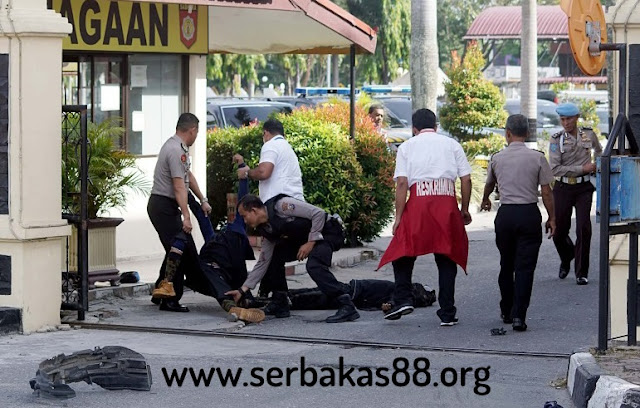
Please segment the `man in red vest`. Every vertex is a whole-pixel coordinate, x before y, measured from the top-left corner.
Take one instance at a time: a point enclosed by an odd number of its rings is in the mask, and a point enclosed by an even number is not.
[[[396,183],[396,218],[393,227],[394,236],[383,256],[378,268],[392,261],[396,286],[393,297],[393,307],[385,313],[385,320],[396,320],[414,310],[411,290],[413,268],[417,256],[434,253],[439,273],[439,284],[438,299],[440,307],[437,314],[441,320],[441,326],[452,326],[458,323],[455,304],[455,281],[458,264],[466,271],[468,252],[468,240],[464,226],[472,221],[468,208],[471,191],[471,168],[460,144],[451,138],[437,133],[436,115],[428,109],[419,109],[412,115],[413,137],[402,144],[398,149],[394,179]],[[461,180],[461,209],[458,208],[455,190],[455,181],[459,176]],[[410,189],[410,196],[407,201],[407,193]]]

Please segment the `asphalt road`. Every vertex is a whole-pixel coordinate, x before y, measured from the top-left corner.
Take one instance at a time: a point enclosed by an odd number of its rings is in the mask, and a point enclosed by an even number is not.
[[[359,320],[350,323],[330,325],[322,321],[333,311],[294,311],[291,318],[268,320],[258,325],[249,325],[234,332],[245,338],[226,336],[220,331],[211,335],[169,334],[117,331],[81,330],[30,335],[0,337],[0,406],[17,408],[37,406],[94,407],[173,407],[236,406],[291,407],[309,406],[372,407],[426,406],[449,407],[542,407],[546,401],[555,400],[565,408],[573,406],[561,380],[565,379],[569,353],[596,345],[597,335],[597,233],[593,236],[590,285],[578,287],[572,275],[563,281],[557,278],[558,258],[550,239],[542,244],[527,323],[530,329],[523,333],[514,332],[499,319],[497,276],[500,262],[489,215],[483,213],[469,233],[470,243],[469,275],[458,272],[456,302],[460,324],[454,327],[440,327],[436,305],[421,309],[397,321],[385,321],[379,311],[363,311]],[[123,345],[143,353],[151,367],[154,383],[151,392],[106,391],[95,385],[71,384],[79,395],[72,400],[48,402],[32,396],[28,384],[39,362],[54,355],[105,345]],[[195,299],[190,314],[157,313],[147,300],[123,300],[111,306],[123,314],[142,316],[156,326],[190,328],[189,319],[221,320],[222,314],[213,302],[194,294],[184,300]],[[237,386],[221,386],[215,371],[211,384],[196,387],[188,372],[183,386],[167,386],[162,367],[168,370],[201,369],[244,369]],[[375,272],[377,261],[368,261],[354,267],[334,270],[339,279],[347,281],[354,278],[393,278],[390,266]],[[414,281],[427,283],[437,289],[437,273],[432,256],[424,256],[416,263]],[[290,277],[291,287],[310,286],[311,282],[307,274]],[[306,368],[305,380],[311,380],[310,367],[317,373],[317,383],[301,385],[300,370]],[[506,329],[506,335],[491,337],[490,328]],[[384,249],[389,238],[382,238],[372,245]],[[286,384],[287,368],[290,372],[290,385]],[[344,377],[351,367],[351,381]],[[266,380],[270,368],[271,384]],[[114,317],[107,322],[119,324]]]

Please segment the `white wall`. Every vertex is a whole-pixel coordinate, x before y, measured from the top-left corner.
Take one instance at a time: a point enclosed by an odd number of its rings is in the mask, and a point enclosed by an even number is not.
[[[132,194],[125,209],[121,211],[111,211],[108,215],[126,219],[117,229],[117,259],[122,260],[142,259],[161,256],[164,252],[156,232],[149,219],[146,210],[148,198]],[[200,120],[200,129],[195,144],[191,147],[192,165],[192,171],[195,176],[202,191],[206,194],[206,56],[189,56],[189,79],[189,111],[197,116]],[[156,157],[138,158],[137,163],[152,183]],[[198,229],[194,229],[194,236],[198,249],[204,241]],[[164,140],[173,135],[167,134]]]
[[[9,214],[0,217],[0,254],[11,256],[11,295],[0,295],[0,305],[21,309],[23,331],[30,332],[45,326],[58,324],[61,299],[60,246],[62,237],[70,234],[70,229],[61,218],[61,143],[60,117],[61,113],[61,95],[60,78],[62,55],[62,39],[72,28],[65,19],[47,8],[45,0],[21,0],[10,3],[0,0],[0,53],[9,54]]]

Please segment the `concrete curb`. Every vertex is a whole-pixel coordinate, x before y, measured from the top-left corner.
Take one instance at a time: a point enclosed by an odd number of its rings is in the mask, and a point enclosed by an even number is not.
[[[605,375],[593,356],[589,353],[580,352],[572,355],[570,359],[567,378],[567,388],[573,402],[578,408],[640,408],[640,386],[628,382],[617,377]]]
[[[351,255],[341,256],[334,254],[331,267],[337,267],[344,268],[352,266],[364,261],[372,259],[377,259],[380,254],[380,251],[374,248],[362,248],[357,254]],[[306,274],[306,261],[304,261],[291,263],[285,267],[286,276]],[[337,254],[341,253],[339,250]]]
[[[150,295],[154,287],[154,283],[137,283],[135,284],[122,284],[118,286],[99,287],[89,290],[88,297],[90,302],[109,297],[114,297],[125,298]],[[367,247],[362,248],[344,249],[334,254],[332,262],[332,267],[346,268],[367,260],[373,259],[377,259],[381,253],[378,249]],[[287,276],[306,274],[306,261],[290,263],[285,267],[285,272]]]

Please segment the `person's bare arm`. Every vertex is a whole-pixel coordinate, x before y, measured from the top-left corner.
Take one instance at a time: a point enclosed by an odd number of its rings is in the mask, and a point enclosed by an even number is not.
[[[247,169],[246,167],[238,169],[238,176],[242,179],[247,177],[254,180],[265,180],[271,177],[274,168],[274,164],[269,162],[261,162],[256,168],[252,169]]]
[[[206,216],[210,215],[211,207],[207,200],[201,191],[194,175],[189,170],[189,183],[190,189],[196,196],[200,202],[202,209]]]
[[[176,200],[181,210],[183,219],[183,231],[187,233],[191,233],[192,227],[188,205],[187,190],[185,184],[184,179],[179,177],[173,177],[172,180],[173,188]]]
[[[551,187],[547,184],[541,186],[541,192],[543,203],[545,207],[548,214],[548,219],[545,225],[545,232],[549,234],[548,239],[554,236],[556,228],[556,222],[555,217],[553,196]]]
[[[471,215],[469,212],[469,206],[471,194],[472,185],[471,178],[471,174],[460,177],[461,181],[461,214],[463,218],[465,225],[471,224],[472,219]]]
[[[395,220],[392,231],[394,235],[400,223],[401,218],[406,204],[408,188],[408,177],[398,177],[396,183],[395,206],[396,215],[395,216]]]
[[[484,189],[482,202],[481,205],[481,210],[490,211],[492,206],[492,204],[490,198],[491,193],[494,191],[496,183],[495,181],[490,181],[492,182],[486,182]]]

